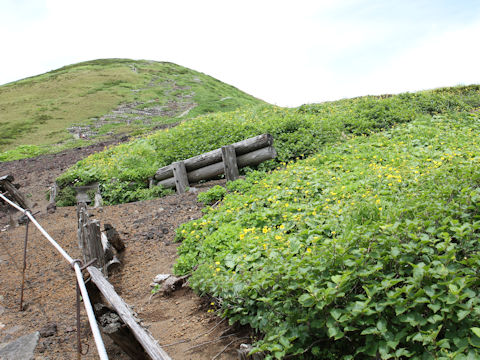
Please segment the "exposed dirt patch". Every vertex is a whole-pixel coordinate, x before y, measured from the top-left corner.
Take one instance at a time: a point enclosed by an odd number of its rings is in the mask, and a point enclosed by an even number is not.
[[[170,356],[174,359],[211,359],[228,347],[217,359],[236,359],[238,344],[249,342],[245,331],[230,329],[226,323],[207,310],[213,309],[209,300],[200,298],[187,287],[176,291],[168,297],[157,295],[152,297],[150,283],[158,273],[171,273],[178,244],[174,243],[175,228],[182,223],[201,216],[201,208],[196,199],[196,194],[190,193],[180,196],[171,196],[160,199],[88,210],[92,216],[102,223],[110,223],[117,229],[126,244],[121,266],[109,278],[117,291],[134,310]],[[75,357],[76,328],[75,315],[75,291],[74,274],[65,261],[38,231],[30,227],[26,289],[25,293],[26,311],[19,311],[23,243],[25,226],[8,228],[0,234],[0,344],[54,323],[57,331],[51,336],[41,338],[36,351],[36,359],[69,359]],[[59,208],[54,214],[47,214],[44,193],[57,176],[71,164],[90,153],[101,149],[104,145],[89,148],[2,164],[0,176],[11,172],[22,186],[21,190],[32,195],[31,199],[37,204],[33,211],[41,210],[36,218],[55,240],[74,258],[81,258],[76,236],[77,221],[75,207]],[[89,347],[88,354],[81,359],[98,359],[86,316],[82,306],[82,339]],[[108,353],[112,359],[128,359],[125,355],[105,336]],[[199,187],[201,191],[219,181]]]

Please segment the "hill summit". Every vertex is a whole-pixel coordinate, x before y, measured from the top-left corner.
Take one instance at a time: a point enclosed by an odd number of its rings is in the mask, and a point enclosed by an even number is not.
[[[103,59],[84,62],[63,67],[53,71],[0,86],[0,130],[2,134],[0,141],[0,151],[10,150],[20,146],[32,153],[52,151],[51,145],[62,143],[59,148],[81,146],[91,142],[101,141],[124,135],[135,135],[171,125],[184,119],[211,112],[230,111],[242,106],[257,104],[263,102],[233,87],[202,73],[168,62],[122,59]]]

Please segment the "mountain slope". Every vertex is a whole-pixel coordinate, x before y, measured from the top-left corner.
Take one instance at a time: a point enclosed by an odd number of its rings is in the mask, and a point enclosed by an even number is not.
[[[103,140],[119,134],[137,134],[191,117],[210,112],[228,111],[244,105],[258,104],[263,102],[233,87],[204,74],[172,63],[123,59],[106,59],[84,62],[67,66],[50,72],[4,85],[0,87],[0,151],[10,150],[20,145],[49,145],[69,141],[71,146],[80,146],[87,140]],[[36,151],[44,152],[49,149],[32,148]]]

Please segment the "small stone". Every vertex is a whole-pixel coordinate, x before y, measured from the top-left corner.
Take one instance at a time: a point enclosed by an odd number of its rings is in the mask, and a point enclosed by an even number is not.
[[[157,274],[153,280],[154,283],[159,284],[163,282],[168,279],[171,275],[169,274]]]
[[[48,214],[52,214],[56,212],[56,204],[52,202],[48,204],[46,209]]]
[[[57,331],[57,325],[54,323],[49,323],[40,329],[40,336],[46,338],[44,337],[49,337],[55,335]]]
[[[65,333],[69,333],[77,331],[76,330],[76,328],[72,326],[67,326],[65,330]]]

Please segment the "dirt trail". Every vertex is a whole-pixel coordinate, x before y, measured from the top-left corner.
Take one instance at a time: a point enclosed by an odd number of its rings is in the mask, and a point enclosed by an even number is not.
[[[182,223],[201,216],[201,208],[196,200],[196,194],[189,193],[147,201],[88,210],[93,218],[100,220],[101,224],[110,223],[117,229],[126,244],[121,267],[112,274],[109,279],[117,291],[134,310],[145,325],[173,359],[211,359],[227,348],[217,359],[237,359],[236,349],[240,343],[249,343],[246,333],[230,329],[227,324],[208,310],[212,309],[210,302],[197,296],[187,287],[174,292],[171,296],[151,295],[150,283],[158,273],[171,273],[176,256],[178,244],[174,243],[175,228]],[[28,248],[27,280],[25,294],[26,310],[21,312],[19,308],[23,243],[25,227],[21,226],[0,231],[0,344],[41,329],[48,324],[54,323],[57,329],[53,336],[40,338],[36,351],[35,359],[70,359],[76,356],[75,286],[73,273],[66,262],[48,243],[39,232],[31,227]],[[56,176],[88,151],[96,151],[91,149],[56,155],[48,155],[35,160],[24,160],[0,165],[0,176],[11,173],[22,186],[21,190],[30,194],[33,201],[37,202],[36,211],[42,211],[35,217],[74,259],[81,257],[76,238],[76,209],[72,207],[60,208],[52,215],[45,212],[46,202],[43,198],[45,192]],[[86,315],[82,307],[82,338],[90,350],[81,359],[97,359],[95,346],[90,332]],[[104,338],[111,359],[129,359],[108,338]],[[218,182],[198,188],[201,191]],[[6,216],[0,219],[5,224]]]

